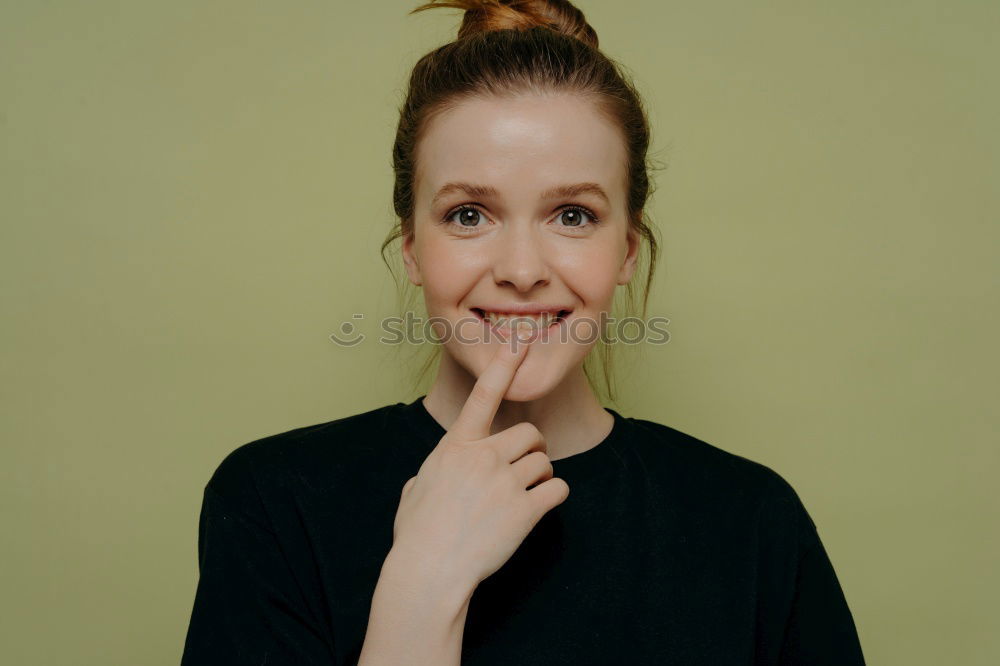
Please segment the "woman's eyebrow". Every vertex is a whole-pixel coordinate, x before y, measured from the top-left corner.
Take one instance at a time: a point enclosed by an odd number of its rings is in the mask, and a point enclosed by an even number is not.
[[[542,192],[541,198],[548,199],[572,197],[584,194],[593,194],[603,199],[606,205],[610,205],[610,201],[604,189],[596,183],[588,182],[576,184],[557,186]],[[499,194],[495,187],[461,182],[450,182],[439,188],[432,201],[433,206],[441,199],[454,192],[463,192],[470,197],[495,197]]]
[[[589,193],[597,196],[603,199],[606,205],[610,205],[610,201],[608,196],[602,187],[596,183],[589,182],[570,185],[557,186],[543,192],[541,196],[545,199],[558,198],[567,198]]]
[[[494,197],[498,195],[498,191],[493,187],[460,182],[449,182],[439,189],[432,200],[432,205],[435,205],[442,198],[454,192],[463,192],[468,196],[477,198]]]

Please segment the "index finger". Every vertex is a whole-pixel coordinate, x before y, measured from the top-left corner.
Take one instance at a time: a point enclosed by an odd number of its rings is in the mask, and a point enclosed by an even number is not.
[[[460,413],[449,432],[464,440],[477,440],[489,437],[492,423],[501,402],[509,387],[518,368],[526,355],[529,344],[512,336],[512,344],[505,343],[500,345],[490,362],[475,383]]]

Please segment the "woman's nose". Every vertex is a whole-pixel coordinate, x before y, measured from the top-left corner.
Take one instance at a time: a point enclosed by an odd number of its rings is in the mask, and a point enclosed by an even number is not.
[[[535,286],[549,282],[550,271],[541,239],[532,225],[523,225],[513,224],[506,227],[499,235],[493,256],[493,276],[497,285],[510,284],[520,291],[528,291]]]

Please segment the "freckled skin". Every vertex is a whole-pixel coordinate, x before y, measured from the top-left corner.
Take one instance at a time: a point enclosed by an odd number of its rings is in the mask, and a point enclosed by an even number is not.
[[[483,339],[482,322],[473,322],[469,308],[476,305],[535,302],[571,305],[574,317],[599,321],[601,312],[609,312],[616,287],[629,283],[635,268],[639,236],[630,230],[626,217],[626,152],[620,132],[583,96],[565,93],[529,94],[513,97],[470,98],[433,119],[417,148],[414,234],[404,239],[402,253],[410,281],[422,286],[428,315],[466,323],[461,330],[467,338]],[[568,456],[582,435],[610,427],[609,416],[598,403],[583,374],[582,363],[594,343],[562,342],[557,336],[530,348],[493,422],[496,432],[525,419],[537,424],[549,441],[550,457],[557,458],[560,447]],[[444,345],[439,371],[424,403],[435,416],[448,423],[458,414],[476,378],[488,363],[499,341],[494,337],[490,343],[463,344],[453,339]],[[542,192],[555,186],[595,182],[608,194],[610,204],[591,192],[554,199],[541,199]],[[441,186],[456,181],[494,187],[496,196],[473,196],[458,190],[431,204]],[[595,225],[588,213],[566,208],[573,204],[591,210],[599,220]],[[454,210],[467,204],[479,214]],[[591,445],[602,439],[591,435]]]

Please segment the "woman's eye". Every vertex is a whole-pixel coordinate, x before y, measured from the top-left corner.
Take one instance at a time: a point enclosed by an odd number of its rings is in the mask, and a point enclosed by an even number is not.
[[[565,227],[572,228],[581,228],[587,226],[583,218],[589,219],[590,224],[596,224],[598,221],[595,215],[588,210],[578,207],[569,207],[560,212],[556,219],[562,219]]]
[[[465,206],[454,210],[446,216],[444,221],[457,228],[460,233],[470,233],[487,226],[488,221],[479,209],[471,206]],[[572,229],[584,229],[600,222],[596,215],[587,209],[577,206],[571,206],[563,209],[557,214],[556,219],[563,222],[557,226]]]
[[[470,207],[463,207],[454,211],[447,216],[446,221],[452,222],[463,231],[472,231],[481,227],[478,223],[482,220],[483,216],[478,209]]]

